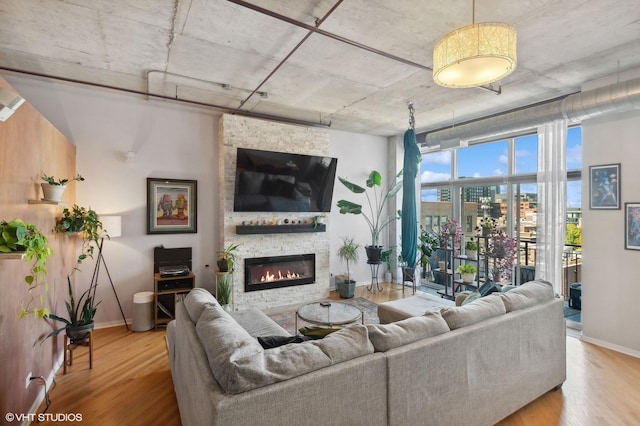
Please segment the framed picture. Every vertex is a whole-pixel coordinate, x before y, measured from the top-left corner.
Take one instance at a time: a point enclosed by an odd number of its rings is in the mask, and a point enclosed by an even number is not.
[[[625,249],[632,250],[640,250],[640,202],[638,203],[625,203]]]
[[[147,234],[192,233],[197,233],[197,181],[155,178],[147,178]]]
[[[620,163],[615,164],[603,165],[589,167],[589,183],[590,209],[616,210],[621,208],[620,197],[621,180],[620,179]]]

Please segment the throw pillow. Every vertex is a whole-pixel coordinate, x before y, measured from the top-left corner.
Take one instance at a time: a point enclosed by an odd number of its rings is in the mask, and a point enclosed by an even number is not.
[[[461,306],[463,306],[476,300],[480,298],[481,296],[479,291],[472,291],[461,304]]]
[[[479,287],[478,291],[480,295],[480,297],[483,297],[495,292],[501,292],[501,288],[496,283],[491,281],[487,281]]]
[[[304,326],[299,329],[300,334],[307,337],[311,339],[321,339],[330,334],[341,330],[341,328],[326,327],[314,326]]]
[[[256,337],[261,346],[265,349],[271,349],[282,346],[292,343],[301,343],[308,340],[312,340],[308,337],[304,336],[266,336],[262,337]]]
[[[493,295],[480,298],[471,303],[462,306],[450,308],[442,308],[440,312],[451,330],[453,330],[474,324],[486,319],[507,313],[504,304],[500,298]]]
[[[376,352],[385,352],[391,349],[395,348],[427,338],[445,333],[450,330],[447,324],[444,320],[439,312],[427,312],[422,316],[409,318],[389,324],[370,324],[366,326],[369,332],[369,338],[373,344]]]
[[[535,281],[530,281],[507,292],[499,295],[503,302],[507,312],[522,309],[547,301],[553,300],[554,296],[553,286],[548,281],[540,280],[533,280]]]

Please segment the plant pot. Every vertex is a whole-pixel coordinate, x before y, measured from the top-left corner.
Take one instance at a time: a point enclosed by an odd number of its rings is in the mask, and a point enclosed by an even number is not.
[[[365,248],[367,256],[368,262],[371,263],[380,263],[381,261],[381,255],[383,247],[381,246],[366,246]]]
[[[467,250],[465,251],[468,259],[471,260],[477,260],[477,250]]]
[[[67,326],[65,331],[70,340],[70,343],[80,343],[78,344],[84,343],[88,340],[89,334],[94,328],[94,323],[92,322],[86,325],[74,326]]]
[[[474,273],[462,273],[461,276],[463,283],[467,283],[469,284],[474,282],[475,280],[476,274]]]
[[[48,183],[40,183],[43,191],[43,200],[49,201],[60,202],[66,188],[66,185],[51,185]]]
[[[489,227],[482,227],[482,236],[489,236],[491,232],[491,228]]]
[[[355,287],[356,281],[352,280],[351,280],[347,282],[336,282],[336,286],[341,297],[346,299],[351,298],[353,298],[355,294]]]
[[[389,283],[393,282],[392,281],[392,275],[390,271],[386,271],[384,274],[384,282]]]
[[[220,273],[221,272],[229,272],[229,265],[228,261],[224,259],[219,259],[221,260],[217,260],[217,265]]]

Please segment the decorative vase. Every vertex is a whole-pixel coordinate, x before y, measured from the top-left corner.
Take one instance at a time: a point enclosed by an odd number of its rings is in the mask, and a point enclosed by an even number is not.
[[[482,235],[485,236],[489,236],[491,232],[491,228],[489,227],[482,227]]]
[[[471,260],[477,260],[477,250],[466,250],[466,254],[468,259]]]
[[[48,183],[40,183],[43,191],[43,200],[56,202],[60,202],[66,188],[66,185],[51,185]]]
[[[392,275],[390,271],[386,271],[384,274],[384,282],[389,283],[393,282],[392,281]]]

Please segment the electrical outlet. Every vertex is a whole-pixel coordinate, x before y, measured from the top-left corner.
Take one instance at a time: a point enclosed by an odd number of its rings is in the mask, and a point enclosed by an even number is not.
[[[30,381],[31,383],[32,372],[30,372],[26,375],[25,382],[25,389],[29,387]]]

